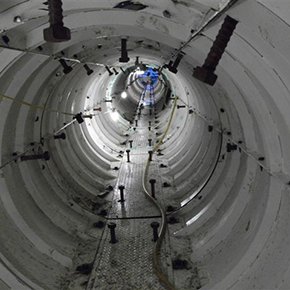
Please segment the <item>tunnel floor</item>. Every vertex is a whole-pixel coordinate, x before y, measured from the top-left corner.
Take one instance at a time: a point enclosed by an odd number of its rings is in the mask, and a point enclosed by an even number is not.
[[[116,230],[116,237],[118,242],[114,244],[110,243],[110,232],[107,227],[103,237],[101,248],[97,256],[95,268],[95,273],[91,279],[94,280],[93,286],[89,289],[163,289],[154,273],[152,263],[152,255],[154,243],[152,240],[153,236],[152,229],[150,224],[155,221],[161,222],[160,214],[157,210],[146,197],[142,188],[142,177],[149,148],[148,143],[148,139],[153,139],[153,132],[148,130],[148,121],[151,120],[149,114],[149,109],[145,108],[137,126],[136,131],[132,130],[129,138],[133,143],[130,154],[130,162],[127,162],[127,157],[126,153],[124,154],[119,171],[118,180],[115,189],[111,211],[109,213],[109,219],[117,225]],[[163,266],[166,273],[170,275],[170,267],[167,267],[166,258],[170,256],[170,249],[165,243],[162,248],[161,260],[163,261]],[[157,163],[153,161],[150,167],[151,174],[157,177],[159,175]],[[120,193],[118,189],[119,185],[125,185],[124,197],[125,201],[120,203]],[[161,193],[160,189],[161,185],[158,183],[156,192]]]
[[[107,225],[99,237],[100,241],[96,247],[92,242],[83,248],[93,260],[93,267],[88,281],[84,282],[87,290],[104,289],[122,290],[126,289],[153,290],[165,289],[154,272],[153,263],[153,250],[154,246],[152,222],[161,222],[161,215],[159,211],[148,198],[144,192],[142,185],[142,178],[149,150],[152,150],[157,141],[154,108],[149,106],[144,106],[138,119],[138,126],[130,128],[128,140],[133,140],[131,149],[128,141],[122,157],[115,186],[112,195],[112,204],[108,210]],[[179,225],[169,224],[159,254],[159,262],[163,273],[177,289],[199,289],[201,284],[196,268],[189,263],[186,269],[173,270],[172,260],[190,256],[191,250],[190,239],[182,237],[174,237],[173,233],[183,220],[179,218]],[[146,182],[147,188],[151,193],[149,179],[156,179],[155,189],[157,200],[166,207],[168,203],[166,198],[167,188],[162,187],[162,169],[159,164],[167,162],[162,157],[154,154],[151,161]],[[109,223],[116,223],[115,231],[117,242],[112,244],[110,231],[108,227]],[[80,289],[78,278],[70,285],[69,289]],[[120,185],[124,185],[124,202],[120,202]],[[150,89],[145,94],[145,102],[150,103]],[[126,150],[130,149],[130,162],[128,162]],[[150,147],[148,139],[153,139]],[[149,121],[152,123],[149,131]],[[150,116],[150,109],[153,110]],[[140,102],[136,114],[140,106]]]
[[[133,140],[130,155],[130,162],[127,162],[127,154],[125,152],[121,163],[112,203],[112,207],[109,213],[109,219],[116,224],[116,238],[118,242],[114,244],[110,243],[110,230],[106,228],[96,260],[94,273],[91,278],[91,289],[165,289],[160,283],[154,272],[152,262],[152,256],[154,243],[151,223],[155,221],[161,222],[160,213],[146,197],[142,187],[142,177],[148,152],[152,148],[149,144],[148,139],[154,139],[155,132],[148,130],[149,121],[153,123],[153,119],[149,112],[149,108],[147,105],[142,111],[135,132],[132,127],[130,133],[129,140]],[[165,241],[162,247],[161,256],[162,266],[165,272],[168,276],[172,276],[170,272],[172,268],[167,266],[167,259],[171,256],[170,249]],[[154,176],[157,181],[156,186],[156,192],[160,195],[162,191],[161,185],[158,181],[160,174],[157,162],[153,160],[150,165],[150,175]],[[120,202],[120,193],[118,187],[121,185],[125,186],[124,195],[125,202]]]

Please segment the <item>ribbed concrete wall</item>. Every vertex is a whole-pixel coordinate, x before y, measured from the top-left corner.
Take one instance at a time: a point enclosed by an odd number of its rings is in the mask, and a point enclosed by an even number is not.
[[[217,70],[218,80],[214,87],[209,87],[192,78],[193,67],[202,64],[222,23],[223,17],[214,23],[184,50],[186,54],[176,76],[164,69],[164,78],[168,79],[173,93],[181,97],[177,104],[189,107],[177,109],[169,134],[161,148],[167,168],[164,168],[164,180],[174,185],[168,189],[168,200],[178,208],[184,205],[177,214],[185,223],[175,232],[175,236],[186,236],[191,240],[192,255],[185,257],[197,266],[204,289],[289,289],[289,236],[288,217],[289,213],[290,125],[289,36],[290,31],[289,4],[284,1],[237,1],[239,2],[226,13],[239,22]],[[123,88],[125,77],[121,74],[109,77],[103,66],[92,66],[95,73],[88,78],[81,64],[75,64],[72,74],[64,75],[58,61],[53,58],[37,54],[28,54],[0,48],[0,93],[23,101],[74,114],[81,112],[101,114],[80,124],[76,122],[65,130],[67,140],[50,140],[41,145],[40,141],[72,120],[72,116],[46,112],[0,98],[0,138],[1,166],[13,159],[12,153],[19,154],[30,148],[28,153],[50,151],[52,160],[23,162],[18,159],[1,168],[0,230],[0,289],[63,289],[63,277],[77,266],[76,259],[79,247],[91,241],[98,243],[101,237],[92,228],[92,223],[99,220],[98,212],[109,205],[97,195],[105,192],[108,185],[113,185],[116,174],[113,168],[118,165],[118,155],[126,138],[129,121],[120,117],[117,123],[111,119],[110,104],[101,101],[110,97],[107,88],[117,97],[112,103],[122,114],[128,107],[133,109],[140,89],[137,83],[132,86],[129,98],[117,104],[119,93]],[[139,12],[111,9],[118,1],[66,1],[64,5],[66,26],[72,28],[72,41],[53,45],[44,43],[42,33],[47,24],[47,12],[38,8],[47,8],[39,1],[7,1],[0,4],[1,17],[0,22],[1,35],[7,35],[10,39],[9,46],[41,52],[36,48],[42,44],[44,54],[64,55],[72,58],[76,53],[82,60],[115,66],[119,71],[120,37],[127,35],[132,67],[136,56],[140,56],[140,60],[158,66],[187,39],[212,12],[211,8],[218,8],[218,1],[185,1],[179,4],[174,1],[141,1],[149,7]],[[158,114],[160,132],[164,131],[170,112],[170,105]],[[238,150],[227,152],[227,143],[238,144]],[[24,23],[14,24],[13,17],[20,14]],[[171,14],[171,18],[164,17],[163,12],[166,8]],[[156,91],[162,92],[162,85],[158,84]],[[102,112],[92,110],[96,107],[102,107]],[[208,125],[213,126],[213,132],[208,131]]]

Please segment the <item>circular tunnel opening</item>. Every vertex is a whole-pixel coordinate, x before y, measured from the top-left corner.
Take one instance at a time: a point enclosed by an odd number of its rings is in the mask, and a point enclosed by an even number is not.
[[[288,241],[289,183],[289,119],[288,42],[283,36],[289,32],[289,17],[283,12],[288,4],[256,1],[238,1],[185,46],[176,73],[173,68],[180,49],[206,21],[228,1],[215,1],[205,4],[199,1],[158,3],[125,1],[120,7],[113,1],[106,3],[68,3],[64,1],[65,25],[71,29],[72,37],[70,41],[56,44],[43,42],[43,31],[48,22],[45,4],[29,2],[14,6],[0,4],[1,22],[1,89],[0,109],[1,181],[0,225],[1,229],[0,289],[98,289],[109,282],[116,287],[130,283],[133,289],[161,289],[160,282],[155,275],[150,254],[155,245],[152,241],[152,223],[159,222],[161,228],[161,214],[145,197],[142,187],[143,175],[149,152],[154,151],[144,184],[150,194],[155,183],[155,197],[164,212],[167,228],[160,255],[165,275],[176,289],[286,289],[290,285],[287,276],[289,265]],[[235,20],[237,25],[215,72],[218,78],[213,87],[205,84],[193,76],[197,67],[202,67],[227,15]],[[125,34],[129,59],[126,64],[119,61]],[[118,243],[110,243],[110,223],[115,223]],[[124,266],[128,270],[123,281],[117,273]],[[124,203],[121,197],[122,185],[124,192]]]

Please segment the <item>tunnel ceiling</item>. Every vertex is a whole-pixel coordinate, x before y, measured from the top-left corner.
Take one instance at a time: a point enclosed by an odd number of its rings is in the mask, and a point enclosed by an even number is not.
[[[145,187],[150,188],[149,179],[157,178],[157,199],[168,220],[165,241],[170,282],[178,289],[290,289],[289,215],[290,153],[290,93],[289,13],[290,5],[289,1],[238,0],[211,23],[211,18],[227,5],[228,1],[203,0],[131,1],[81,1],[63,0],[64,25],[71,30],[71,41],[52,43],[44,41],[43,30],[49,26],[48,3],[36,0],[24,1],[0,1],[0,149],[1,155],[0,178],[0,289],[106,289],[106,285],[97,287],[97,279],[93,278],[90,263],[98,264],[98,249],[104,248],[104,238],[110,218],[118,220],[123,213],[116,198],[123,173],[131,183],[130,174],[138,176],[133,195],[141,188],[143,167],[134,171],[126,161],[126,150],[131,149],[131,158],[145,155],[159,143],[159,150],[155,152]],[[227,15],[238,22],[215,72],[218,80],[212,87],[193,77],[196,68],[203,64]],[[168,63],[175,60],[180,48],[208,21],[206,28],[182,49],[183,55],[176,74],[170,71]],[[138,211],[133,214],[138,219],[142,219],[142,212],[151,212],[144,198],[136,201]],[[121,39],[127,39],[128,62],[121,64]],[[163,289],[157,277],[154,283],[129,288]],[[142,72],[149,68],[159,72],[154,82]],[[137,124],[143,109],[147,113],[146,126]],[[148,268],[141,274],[147,284],[151,278],[146,279]],[[137,269],[130,265],[126,278]],[[136,136],[146,130],[146,134],[137,142]],[[149,105],[155,101],[153,114]],[[147,135],[154,144],[147,145]]]

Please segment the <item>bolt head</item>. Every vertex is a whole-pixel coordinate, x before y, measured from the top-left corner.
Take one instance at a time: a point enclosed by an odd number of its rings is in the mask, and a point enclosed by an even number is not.
[[[64,75],[65,74],[68,74],[74,69],[70,66],[69,66],[67,67],[63,70]]]
[[[175,74],[177,74],[178,71],[176,67],[172,66],[168,66],[169,71]]]
[[[110,228],[116,228],[116,223],[111,222],[109,223],[108,224],[108,228],[112,229]]]
[[[89,76],[95,72],[91,69],[87,71],[87,75]]]
[[[46,161],[50,160],[50,155],[48,151],[45,151],[43,154],[44,158]]]
[[[124,63],[125,63],[129,62],[130,58],[126,57],[124,58],[119,58],[119,62]]]
[[[44,35],[44,40],[47,42],[53,42],[51,43],[58,42],[62,42],[69,41],[71,38],[71,33],[69,28],[63,26],[55,25],[56,26],[51,26],[48,28],[44,29],[43,33]]]
[[[158,228],[159,227],[159,223],[157,222],[152,222],[151,225],[152,228]]]

